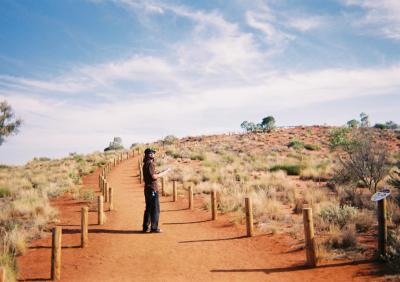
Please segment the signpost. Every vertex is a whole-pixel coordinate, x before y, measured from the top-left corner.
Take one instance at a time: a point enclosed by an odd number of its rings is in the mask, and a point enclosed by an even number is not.
[[[377,202],[378,204],[378,247],[379,253],[381,257],[386,255],[387,239],[387,206],[386,199],[390,194],[390,190],[388,189],[382,189],[382,190],[374,194],[371,198],[371,200]]]

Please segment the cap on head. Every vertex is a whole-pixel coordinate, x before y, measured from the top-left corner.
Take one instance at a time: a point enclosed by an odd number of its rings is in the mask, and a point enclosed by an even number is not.
[[[146,154],[144,155],[148,155],[152,153],[154,153],[152,154],[156,153],[156,151],[149,148],[145,149],[144,153]]]

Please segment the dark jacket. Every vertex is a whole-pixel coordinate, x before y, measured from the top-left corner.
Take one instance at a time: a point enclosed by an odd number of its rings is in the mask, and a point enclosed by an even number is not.
[[[157,181],[154,177],[155,173],[156,174],[154,162],[153,160],[149,158],[145,158],[144,160],[143,167],[143,176],[145,184],[144,187],[146,189],[150,189],[154,191],[158,192],[158,188]]]

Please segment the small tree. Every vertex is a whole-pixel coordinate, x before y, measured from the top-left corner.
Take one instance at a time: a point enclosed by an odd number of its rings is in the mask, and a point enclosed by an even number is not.
[[[371,133],[364,131],[358,131],[347,144],[341,145],[344,151],[344,155],[339,155],[340,168],[336,172],[338,177],[335,179],[339,179],[343,182],[351,182],[356,183],[361,182],[372,192],[376,192],[378,185],[389,173],[388,158],[388,148],[383,144],[375,143]]]
[[[349,139],[349,135],[351,131],[351,129],[344,127],[338,127],[340,128],[335,128],[330,131],[329,134],[329,146],[331,150],[333,150],[339,147],[347,145],[350,141]]]
[[[371,127],[370,126],[369,117],[366,113],[362,112],[360,115],[360,127],[365,128]]]
[[[165,145],[171,145],[175,143],[178,139],[178,138],[173,135],[169,135],[167,136],[162,140],[162,144]]]
[[[240,126],[244,131],[248,132],[248,128],[249,122],[247,121],[243,121]]]
[[[358,128],[360,124],[360,122],[355,119],[351,119],[353,120],[349,120],[347,123],[347,126],[350,128]]]
[[[119,150],[123,150],[124,148],[122,144],[122,139],[119,137],[114,137],[114,140],[111,142],[110,143],[108,147],[104,149],[104,151]]]
[[[15,119],[13,111],[11,107],[6,101],[2,101],[1,103],[0,101],[0,146],[5,140],[5,138],[14,133],[14,134],[17,133],[22,121],[21,119]]]
[[[263,117],[261,124],[261,126],[264,132],[265,131],[269,132],[272,131],[275,127],[275,120],[273,116],[268,116],[264,118]]]

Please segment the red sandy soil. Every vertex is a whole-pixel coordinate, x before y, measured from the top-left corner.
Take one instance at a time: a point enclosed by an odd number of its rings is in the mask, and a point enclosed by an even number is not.
[[[201,200],[197,198],[195,211],[187,210],[187,200],[181,196],[175,204],[170,197],[161,197],[161,227],[164,232],[160,234],[145,234],[141,233],[144,204],[143,186],[138,182],[137,158],[123,162],[109,174],[108,179],[114,189],[115,210],[106,213],[108,221],[102,226],[97,225],[97,215],[93,208],[89,214],[89,246],[84,249],[80,248],[80,207],[86,203],[63,197],[55,201],[54,205],[60,208],[60,224],[63,228],[62,247],[62,281],[380,281],[384,279],[379,274],[379,265],[367,261],[349,262],[344,261],[325,263],[313,269],[305,267],[305,251],[298,247],[293,239],[285,235],[258,234],[251,238],[244,237],[245,231],[243,226],[236,226],[230,222],[229,216],[221,216],[215,221],[210,221],[210,213],[201,209]],[[49,233],[45,238],[32,242],[28,252],[18,260],[20,273],[19,277],[20,281],[47,281],[50,277],[51,239]],[[84,185],[88,187],[98,187],[98,171],[84,179]]]

